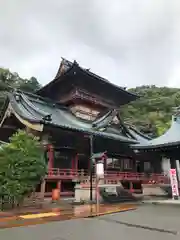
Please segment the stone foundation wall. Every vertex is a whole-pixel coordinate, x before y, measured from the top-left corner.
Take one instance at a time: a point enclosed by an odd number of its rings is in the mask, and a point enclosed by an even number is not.
[[[75,189],[75,201],[78,202],[86,202],[90,201],[90,186],[88,185],[84,185],[84,186],[80,184],[76,184]],[[100,185],[99,183],[99,187],[105,187],[110,188],[120,186],[122,187],[121,183],[119,184],[105,184],[101,183]],[[93,200],[94,202],[96,199],[96,188],[94,184],[93,186],[92,192]],[[101,202],[101,199],[100,200]]]
[[[143,195],[146,196],[166,196],[167,194],[161,187],[160,185],[154,184],[143,184],[142,187],[143,191]]]

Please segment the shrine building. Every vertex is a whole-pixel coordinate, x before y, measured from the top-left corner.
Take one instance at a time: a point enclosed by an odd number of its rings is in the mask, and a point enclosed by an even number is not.
[[[162,184],[169,183],[169,178],[164,174],[163,161],[163,156],[170,159],[171,166],[175,168],[175,161],[178,156],[178,152],[180,144],[180,139],[178,132],[180,125],[179,115],[173,118],[172,127],[166,135],[153,140],[149,137],[138,131],[135,127],[127,125],[123,121],[119,110],[122,106],[138,99],[138,96],[129,92],[124,88],[117,86],[109,81],[93,73],[88,69],[82,68],[76,61],[71,62],[63,58],[57,73],[54,79],[34,94],[25,92],[19,90],[9,93],[5,102],[0,121],[0,141],[8,142],[9,137],[19,129],[23,129],[39,137],[47,152],[48,164],[48,173],[44,181],[37,189],[47,196],[51,195],[52,189],[57,188],[61,189],[61,196],[73,196],[74,192],[74,186],[76,182],[89,184],[91,174],[93,174],[91,181],[94,181],[94,165],[91,160],[92,154],[103,152],[107,156],[104,161],[105,173],[104,180],[106,184],[120,182],[127,189],[133,188],[137,193],[142,191],[142,185],[151,182],[158,184]]]

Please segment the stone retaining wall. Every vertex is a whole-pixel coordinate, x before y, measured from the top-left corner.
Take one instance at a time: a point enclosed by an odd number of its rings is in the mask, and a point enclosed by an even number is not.
[[[161,189],[161,185],[153,184],[143,184],[142,186],[143,192],[143,196],[166,196],[167,194],[163,189],[162,187]]]

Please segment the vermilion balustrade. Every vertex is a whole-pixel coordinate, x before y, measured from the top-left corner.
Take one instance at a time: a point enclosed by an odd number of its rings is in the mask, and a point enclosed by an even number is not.
[[[151,183],[169,183],[169,179],[167,175],[163,174],[154,174],[156,173],[149,174],[129,172],[119,172],[109,171],[105,171],[104,179],[115,180],[130,180],[147,182]],[[80,170],[76,171],[76,170],[69,169],[65,169],[51,168],[53,169],[49,169],[48,173],[47,178],[54,178],[69,179],[73,179],[88,178],[88,172]]]
[[[49,169],[48,172],[48,177],[60,177],[64,178],[63,177],[67,179],[67,178],[71,179],[76,178],[82,176],[88,176],[87,172],[86,174],[85,171],[76,171],[71,169],[67,169],[51,168],[53,169]]]

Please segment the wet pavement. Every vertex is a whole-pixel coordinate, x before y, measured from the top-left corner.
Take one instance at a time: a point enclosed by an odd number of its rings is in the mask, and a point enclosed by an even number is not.
[[[17,240],[21,239],[32,240],[30,239],[37,240],[85,240],[83,239],[90,240],[107,240],[111,239],[115,240],[119,239],[136,240],[150,240],[154,239],[163,240],[179,239],[180,236],[178,231],[180,231],[180,216],[178,207],[158,206],[147,205],[139,206],[137,210],[124,212],[102,216],[94,218],[76,219],[64,221],[47,223],[40,225],[7,229],[0,230],[0,239],[11,240],[9,239]]]
[[[34,225],[39,224],[43,224],[47,222],[56,221],[62,221],[71,219],[82,218],[101,216],[101,215],[114,213],[119,212],[136,209],[136,205],[132,204],[118,204],[108,205],[102,204],[97,207],[98,206],[94,204],[92,205],[86,205],[74,206],[69,208],[65,207],[48,209],[44,209],[34,210],[31,212],[23,212],[25,213],[19,212],[21,213],[15,215],[13,212],[12,215],[10,215],[6,216],[6,213],[1,213],[0,220],[0,229],[5,228],[9,228],[23,226]]]
[[[153,232],[166,233],[170,236],[171,235],[179,235],[180,227],[180,219],[179,208],[177,207],[172,206],[168,207],[169,206],[165,206],[141,205],[137,210],[125,213],[121,212],[121,219],[118,214],[110,215],[109,215],[105,217],[99,217],[99,219],[103,221],[115,223],[125,226],[129,226],[129,228],[133,227],[139,229],[149,230],[149,232]]]
[[[156,199],[152,199],[150,200],[145,200],[141,202],[146,203],[156,204],[169,205],[180,205],[180,199],[176,200],[172,199],[158,199],[160,200]]]

